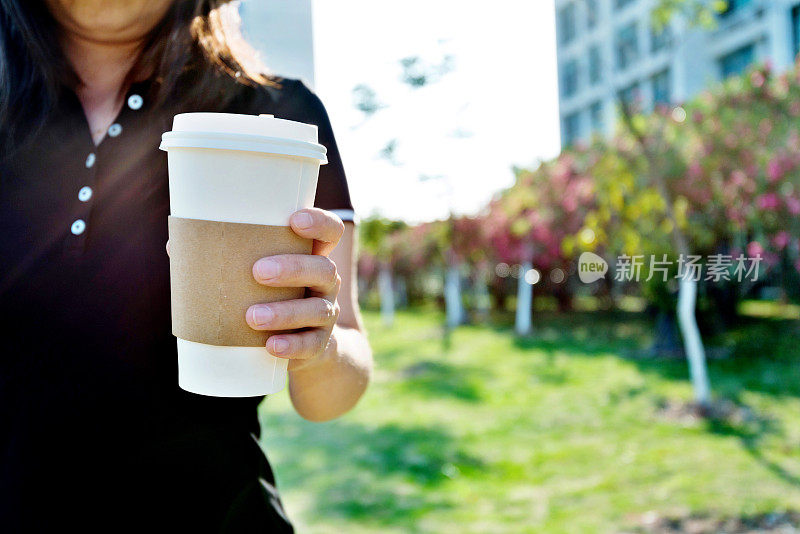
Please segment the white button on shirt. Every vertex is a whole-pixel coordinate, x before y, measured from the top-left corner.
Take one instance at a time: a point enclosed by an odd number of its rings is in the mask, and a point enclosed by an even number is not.
[[[91,168],[94,164],[96,160],[96,155],[93,153],[91,153],[87,156],[85,164],[86,168]]]
[[[83,233],[86,227],[85,223],[82,219],[78,219],[72,223],[71,228],[71,232],[75,235],[79,235]]]
[[[132,94],[128,99],[127,103],[131,110],[137,110],[141,108],[143,104],[143,99],[140,95],[136,94]]]
[[[110,126],[108,130],[108,135],[111,137],[117,137],[122,131],[122,127],[120,124],[116,123]]]
[[[92,196],[93,192],[91,188],[87,186],[84,186],[79,190],[78,197],[80,201],[85,202],[89,200]]]

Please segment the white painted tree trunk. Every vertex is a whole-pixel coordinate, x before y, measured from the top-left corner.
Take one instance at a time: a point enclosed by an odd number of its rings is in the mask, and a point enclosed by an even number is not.
[[[710,385],[707,372],[706,357],[704,348],[696,320],[695,311],[697,291],[697,281],[685,277],[680,280],[677,315],[689,364],[691,378],[696,402],[702,405],[708,405],[710,401]]]
[[[532,263],[529,261],[522,264],[518,280],[517,303],[516,313],[515,330],[518,335],[526,335],[530,333],[531,327],[531,322],[533,286],[525,280],[525,274],[532,269]]]
[[[392,326],[394,321],[394,313],[395,309],[394,294],[391,269],[387,265],[380,268],[378,275],[378,282],[381,310],[381,315],[384,325],[388,326]]]
[[[475,306],[479,317],[483,320],[488,319],[491,309],[491,294],[490,296],[486,275],[482,273],[476,280],[474,290]]]
[[[448,267],[445,278],[445,292],[446,323],[449,328],[456,327],[464,322],[464,314],[461,293],[461,289],[460,270],[458,265]]]
[[[357,281],[359,292],[359,300],[362,307],[364,303],[363,299],[368,295],[369,285],[367,280],[359,276],[357,279]]]
[[[408,307],[408,293],[406,279],[402,276],[398,276],[396,280],[396,307],[402,309]]]

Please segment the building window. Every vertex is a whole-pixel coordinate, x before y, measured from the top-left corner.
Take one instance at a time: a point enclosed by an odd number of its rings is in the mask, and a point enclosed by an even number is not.
[[[603,64],[601,50],[598,45],[595,45],[590,48],[588,60],[589,62],[589,76],[590,84],[594,85],[602,81],[603,69]]]
[[[631,107],[637,107],[641,99],[641,95],[640,88],[638,83],[635,83],[622,89],[618,93],[618,98],[622,104]]]
[[[577,60],[572,59],[566,62],[563,67],[561,78],[561,88],[562,96],[569,97],[573,95],[578,91],[579,85],[579,73]]]
[[[563,121],[563,141],[565,146],[571,146],[580,138],[580,114],[577,112],[566,116]]]
[[[794,55],[797,56],[800,52],[800,6],[795,6],[792,10],[791,15],[792,19],[793,41],[793,47]]]
[[[672,43],[672,33],[669,27],[664,27],[659,29],[655,28],[651,28],[651,53],[656,53],[669,48]]]
[[[753,3],[753,0],[727,0],[727,4],[724,10],[719,14],[722,16],[726,16],[734,13],[741,10],[749,5]]]
[[[586,0],[585,4],[587,12],[587,26],[590,30],[598,26],[600,15],[599,8],[597,0]]]
[[[567,44],[574,40],[577,35],[575,4],[574,2],[561,8],[558,13],[557,20],[559,43],[563,45]]]
[[[631,4],[635,3],[638,0],[614,0],[614,5],[617,10],[622,9]]]
[[[669,70],[665,70],[654,75],[651,80],[654,104],[669,104],[671,101],[671,76]]]
[[[720,58],[719,64],[722,77],[725,78],[743,73],[755,60],[755,46],[750,44]]]
[[[616,39],[616,48],[617,68],[620,70],[625,70],[638,60],[639,56],[639,49],[637,27],[635,22],[620,29],[617,34]]]
[[[591,124],[593,132],[601,132],[605,129],[604,110],[602,101],[597,101],[591,105],[590,110]]]

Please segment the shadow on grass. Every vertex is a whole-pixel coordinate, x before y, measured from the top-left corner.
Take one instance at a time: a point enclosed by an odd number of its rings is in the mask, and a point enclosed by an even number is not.
[[[738,411],[745,415],[732,418],[712,418],[706,421],[706,427],[709,432],[719,435],[733,437],[738,439],[743,449],[758,463],[785,482],[800,487],[800,476],[788,470],[778,463],[766,457],[760,447],[762,440],[769,436],[778,436],[783,437],[785,433],[777,420],[757,413],[742,403],[738,398],[732,401],[738,407]]]
[[[779,420],[760,413],[742,402],[740,398],[722,399],[715,399],[711,406],[702,411],[706,414],[701,417],[699,407],[694,403],[674,402],[662,397],[657,403],[661,418],[678,422],[701,420],[708,433],[738,439],[742,449],[746,452],[760,465],[788,484],[800,487],[800,477],[765,455],[762,446],[763,440],[769,437],[785,438],[786,434]]]
[[[649,512],[641,519],[647,524],[634,526],[631,532],[636,533],[664,534],[695,533],[765,534],[771,532],[781,534],[798,532],[800,525],[800,513],[793,511],[773,512],[751,515],[752,514],[730,517],[718,517],[709,513],[693,513],[683,516],[660,516],[653,512]]]
[[[800,343],[800,322],[791,320],[743,319],[741,323],[724,334],[705,339],[707,347],[724,347],[729,349],[730,357],[709,360],[709,372],[714,393],[722,397],[733,398],[745,389],[778,397],[784,396],[800,397]],[[648,357],[646,348],[653,343],[654,322],[642,314],[619,312],[574,312],[566,314],[539,314],[537,326],[530,336],[515,338],[515,346],[524,350],[539,350],[547,354],[555,352],[573,353],[581,356],[616,355],[634,364],[643,372],[660,376],[669,380],[689,380],[687,362],[682,358]],[[509,327],[493,327],[498,331],[509,332]]]
[[[750,414],[742,420],[710,419],[704,423],[708,432],[738,439],[742,448],[757,462],[787,483],[800,487],[800,473],[794,473],[766,455],[762,442],[767,436],[784,436],[777,421],[754,412],[741,401],[741,392],[750,391],[777,397],[800,397],[800,335],[800,322],[791,320],[743,319],[741,323],[723,335],[705,339],[709,346],[725,346],[731,349],[729,358],[708,361],[711,386],[715,397],[731,401]],[[554,354],[574,354],[581,357],[614,354],[635,365],[641,372],[658,376],[663,379],[689,382],[688,363],[683,359],[633,356],[646,353],[640,349],[651,344],[655,324],[640,314],[612,313],[572,313],[545,317],[532,335],[515,339],[515,346],[525,350],[540,350],[545,356],[531,372],[545,377],[559,371],[553,364]],[[644,393],[640,387],[611,396],[610,402],[617,402]]]
[[[545,350],[544,357],[540,362],[532,362],[530,369],[531,374],[535,377],[537,382],[542,384],[559,385],[566,384],[569,378],[569,374],[565,368],[556,364],[556,350]]]
[[[488,371],[474,368],[467,368],[437,361],[426,360],[407,367],[400,373],[403,378],[403,389],[410,392],[422,394],[431,397],[449,397],[468,402],[477,402],[483,399],[484,395],[483,379]]]
[[[558,313],[547,312],[538,314],[532,334],[525,336],[515,336],[514,345],[522,350],[565,351],[589,355],[607,354],[616,352],[638,350],[652,342],[652,326],[644,315],[625,312],[582,312]],[[495,327],[496,331],[510,331],[509,327]]]
[[[282,451],[296,450],[297,454],[280,458],[276,471],[281,489],[297,489],[312,497],[310,507],[314,516],[331,517],[336,516],[375,525],[414,526],[416,520],[430,511],[453,506],[436,488],[454,477],[482,472],[484,467],[480,460],[461,451],[457,440],[443,429],[417,426],[406,427],[393,424],[374,427],[341,421],[331,424],[306,423],[289,414],[267,414],[263,426],[269,435],[265,441]],[[298,449],[297,443],[309,444],[302,449]]]

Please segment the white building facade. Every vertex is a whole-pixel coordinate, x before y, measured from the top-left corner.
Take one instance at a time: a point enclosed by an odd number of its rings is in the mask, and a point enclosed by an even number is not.
[[[783,70],[791,66],[800,48],[800,0],[729,0],[727,11],[719,15],[714,29],[704,30],[677,17],[664,31],[657,32],[652,25],[651,13],[655,0],[555,0],[558,47],[559,93],[562,147],[588,140],[595,134],[607,135],[613,132],[620,100],[634,100],[644,109],[652,109],[655,105],[681,103],[717,81],[741,72],[754,62],[769,60],[776,69]]]
[[[248,42],[258,50],[261,59],[271,72],[282,76],[301,79],[313,89],[314,83],[314,57],[312,0],[243,0],[239,9],[243,24],[243,33]]]

